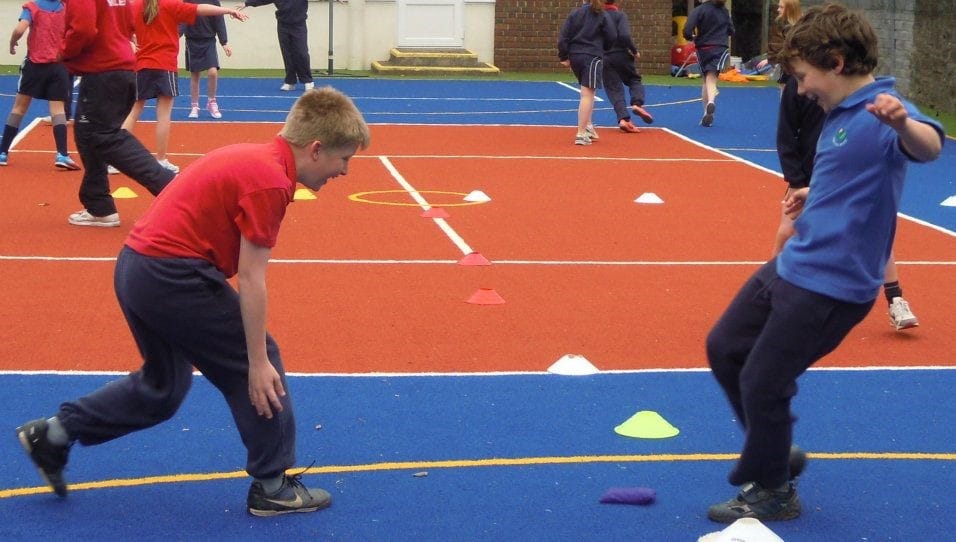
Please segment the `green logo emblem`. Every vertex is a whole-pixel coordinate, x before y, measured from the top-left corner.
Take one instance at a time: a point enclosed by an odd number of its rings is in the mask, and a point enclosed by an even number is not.
[[[843,146],[847,141],[848,136],[847,132],[844,128],[840,128],[834,135],[833,142],[835,146]]]

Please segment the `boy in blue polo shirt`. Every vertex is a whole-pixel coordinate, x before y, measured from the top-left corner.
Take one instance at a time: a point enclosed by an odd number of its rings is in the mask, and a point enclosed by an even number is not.
[[[853,327],[865,318],[879,292],[894,238],[898,208],[908,161],[931,161],[939,155],[945,136],[941,126],[923,115],[894,90],[894,79],[873,77],[877,62],[877,40],[872,27],[863,16],[834,3],[811,7],[788,34],[782,56],[783,65],[797,80],[799,93],[817,102],[827,113],[818,144],[810,187],[795,191],[786,200],[786,212],[800,215],[794,224],[797,232],[777,257],[763,266],[746,282],[707,337],[707,355],[714,376],[723,389],[746,434],[742,453],[727,479],[742,490],[734,499],[709,507],[708,516],[714,521],[730,523],[747,516],[763,521],[796,519],[801,510],[790,459],[793,418],[789,406],[797,391],[797,380],[810,366],[837,347]]]

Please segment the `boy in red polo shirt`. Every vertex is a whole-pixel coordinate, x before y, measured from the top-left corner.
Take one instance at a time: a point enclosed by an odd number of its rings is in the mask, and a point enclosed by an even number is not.
[[[349,158],[370,144],[369,128],[350,98],[330,87],[305,92],[293,106],[279,135],[265,144],[234,144],[204,155],[169,184],[133,228],[116,262],[114,290],[144,360],[141,369],[84,397],[63,403],[55,416],[31,421],[16,429],[19,439],[44,478],[59,496],[67,494],[63,474],[72,442],[93,446],[163,422],[175,414],[190,386],[194,366],[223,393],[247,450],[246,470],[253,478],[246,502],[250,513],[259,516],[314,511],[331,505],[331,495],[320,489],[307,490],[296,475],[285,475],[295,462],[295,425],[279,348],[266,329],[266,267],[288,204],[292,202],[297,182],[316,191],[330,179],[347,173]],[[238,274],[238,291],[226,280]]]

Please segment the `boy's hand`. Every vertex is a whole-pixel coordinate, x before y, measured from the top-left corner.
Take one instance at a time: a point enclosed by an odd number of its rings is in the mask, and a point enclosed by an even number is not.
[[[222,47],[227,57],[231,57],[232,53],[232,49],[231,46],[227,45],[223,45]]]
[[[789,189],[786,195],[782,202],[783,211],[791,220],[795,220],[800,215],[802,211],[809,192],[809,187],[797,189]]]
[[[269,419],[273,418],[273,411],[280,412],[284,409],[279,398],[286,395],[278,373],[270,362],[251,362],[249,366],[249,394],[251,403],[259,415]]]
[[[905,125],[908,114],[905,108],[900,100],[893,96],[888,94],[878,94],[873,102],[866,105],[866,109],[882,122],[888,125],[898,131]]]

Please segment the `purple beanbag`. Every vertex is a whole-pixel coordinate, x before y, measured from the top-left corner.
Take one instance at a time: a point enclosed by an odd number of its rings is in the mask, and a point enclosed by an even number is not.
[[[654,489],[643,487],[612,487],[605,491],[600,500],[601,503],[647,505],[653,503],[656,498],[656,493]]]

